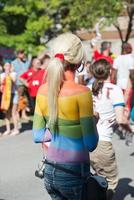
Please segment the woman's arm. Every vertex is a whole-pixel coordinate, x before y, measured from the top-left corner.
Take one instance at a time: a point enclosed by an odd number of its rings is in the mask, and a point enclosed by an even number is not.
[[[12,72],[10,76],[12,81],[15,83],[16,81],[16,72]]]
[[[43,96],[38,92],[36,99],[36,103],[34,116],[33,121],[33,129],[32,131],[33,135],[33,139],[35,143],[41,143],[45,141],[45,137],[46,123],[45,119],[43,115],[42,106],[44,106],[44,103],[42,102],[43,98]]]
[[[116,116],[116,120],[119,126],[123,126],[121,127],[126,130],[130,130],[128,120],[128,116],[126,114],[124,99],[122,90],[121,89],[117,87],[114,92],[114,93],[113,97],[115,97],[116,94],[116,98],[114,98],[113,103],[115,104],[113,104]]]
[[[87,147],[88,151],[92,152],[96,147],[98,142],[98,136],[97,129],[95,123],[95,121],[93,115],[93,106],[92,95],[90,91],[89,90],[85,91],[85,92],[78,96],[78,102],[80,118],[80,122],[83,135],[83,141],[85,146]]]
[[[23,78],[19,77],[19,79],[22,83],[24,86],[28,87],[29,85],[27,81],[28,80],[26,80]]]
[[[125,123],[123,124],[127,123],[127,120],[125,116],[124,115],[124,111],[125,111],[123,106],[119,106],[115,107],[116,120],[118,124],[120,124]]]
[[[129,98],[130,91],[132,88],[132,84],[130,79],[129,79],[127,84],[127,88],[126,88],[124,97],[125,103],[127,103]]]

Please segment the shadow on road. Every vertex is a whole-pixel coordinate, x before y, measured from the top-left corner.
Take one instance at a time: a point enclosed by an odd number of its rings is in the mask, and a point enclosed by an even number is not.
[[[32,121],[28,121],[30,122],[22,122],[21,125],[20,133],[24,132],[25,131],[32,130]],[[1,126],[0,127],[0,132],[3,133],[6,129],[5,125]],[[11,126],[11,131],[13,128],[13,124],[9,125]],[[0,200],[1,200],[1,199],[0,198]]]
[[[114,200],[118,200],[116,199],[120,200],[124,200],[127,195],[131,195],[129,196],[134,197],[134,189],[133,185],[132,187],[131,184],[133,181],[132,179],[128,178],[121,178],[119,181],[116,191],[115,195],[113,199]]]
[[[32,121],[28,121],[30,122],[22,122],[21,128],[20,131],[21,133],[28,130],[32,130]]]
[[[130,154],[130,156],[134,156],[134,152]]]

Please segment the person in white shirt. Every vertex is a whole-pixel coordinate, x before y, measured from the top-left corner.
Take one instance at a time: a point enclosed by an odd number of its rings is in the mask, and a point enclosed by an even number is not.
[[[98,117],[97,128],[99,136],[99,142],[97,147],[94,152],[90,154],[91,165],[97,174],[103,176],[107,179],[108,183],[108,200],[111,200],[118,182],[117,169],[116,159],[115,154],[112,143],[113,127],[116,123],[120,124],[123,123],[123,119],[124,105],[124,99],[122,90],[116,85],[110,83],[110,75],[111,67],[110,63],[103,59],[96,61],[93,65],[92,64],[90,69],[95,78],[95,80],[92,86],[93,97],[94,107],[94,112],[97,117]]]
[[[86,70],[84,60],[82,63],[76,71],[75,74],[75,82],[83,85],[85,84],[84,81],[84,77],[86,73]]]
[[[131,70],[134,70],[134,56],[132,54],[132,48],[130,44],[128,43],[124,43],[122,47],[122,55],[119,55],[114,61],[113,65],[113,69],[112,80],[115,80],[115,84],[116,82],[118,86],[124,91],[126,90],[127,84]]]

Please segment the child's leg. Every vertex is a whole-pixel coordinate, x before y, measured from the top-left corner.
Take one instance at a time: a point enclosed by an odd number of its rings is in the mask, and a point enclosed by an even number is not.
[[[12,117],[14,126],[14,130],[18,130],[18,117],[17,104],[13,104],[12,111]]]
[[[7,135],[10,134],[10,130],[11,132],[10,127],[10,114],[8,110],[5,117],[5,120],[6,130],[3,135]]]
[[[13,121],[14,129],[11,134],[14,135],[20,134],[19,133],[18,122],[19,118],[18,107],[18,95],[16,92],[13,99],[12,112],[12,117]]]

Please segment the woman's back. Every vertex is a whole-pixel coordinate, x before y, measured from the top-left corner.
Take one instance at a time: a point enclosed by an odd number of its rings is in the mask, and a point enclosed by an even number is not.
[[[47,159],[50,160],[60,162],[83,162],[89,161],[89,156],[88,151],[92,149],[97,142],[92,140],[94,140],[94,126],[93,119],[92,100],[91,93],[89,89],[84,86],[76,84],[72,81],[65,81],[60,91],[58,99],[58,112],[57,131],[50,128],[52,134],[52,138],[50,146],[47,153]],[[41,120],[37,119],[42,117],[45,118],[46,124],[48,121],[48,107],[47,88],[47,84],[44,84],[39,90],[37,97],[37,103],[35,112],[37,117],[36,120],[36,127],[44,124],[38,124]],[[86,140],[86,146],[84,145]]]

